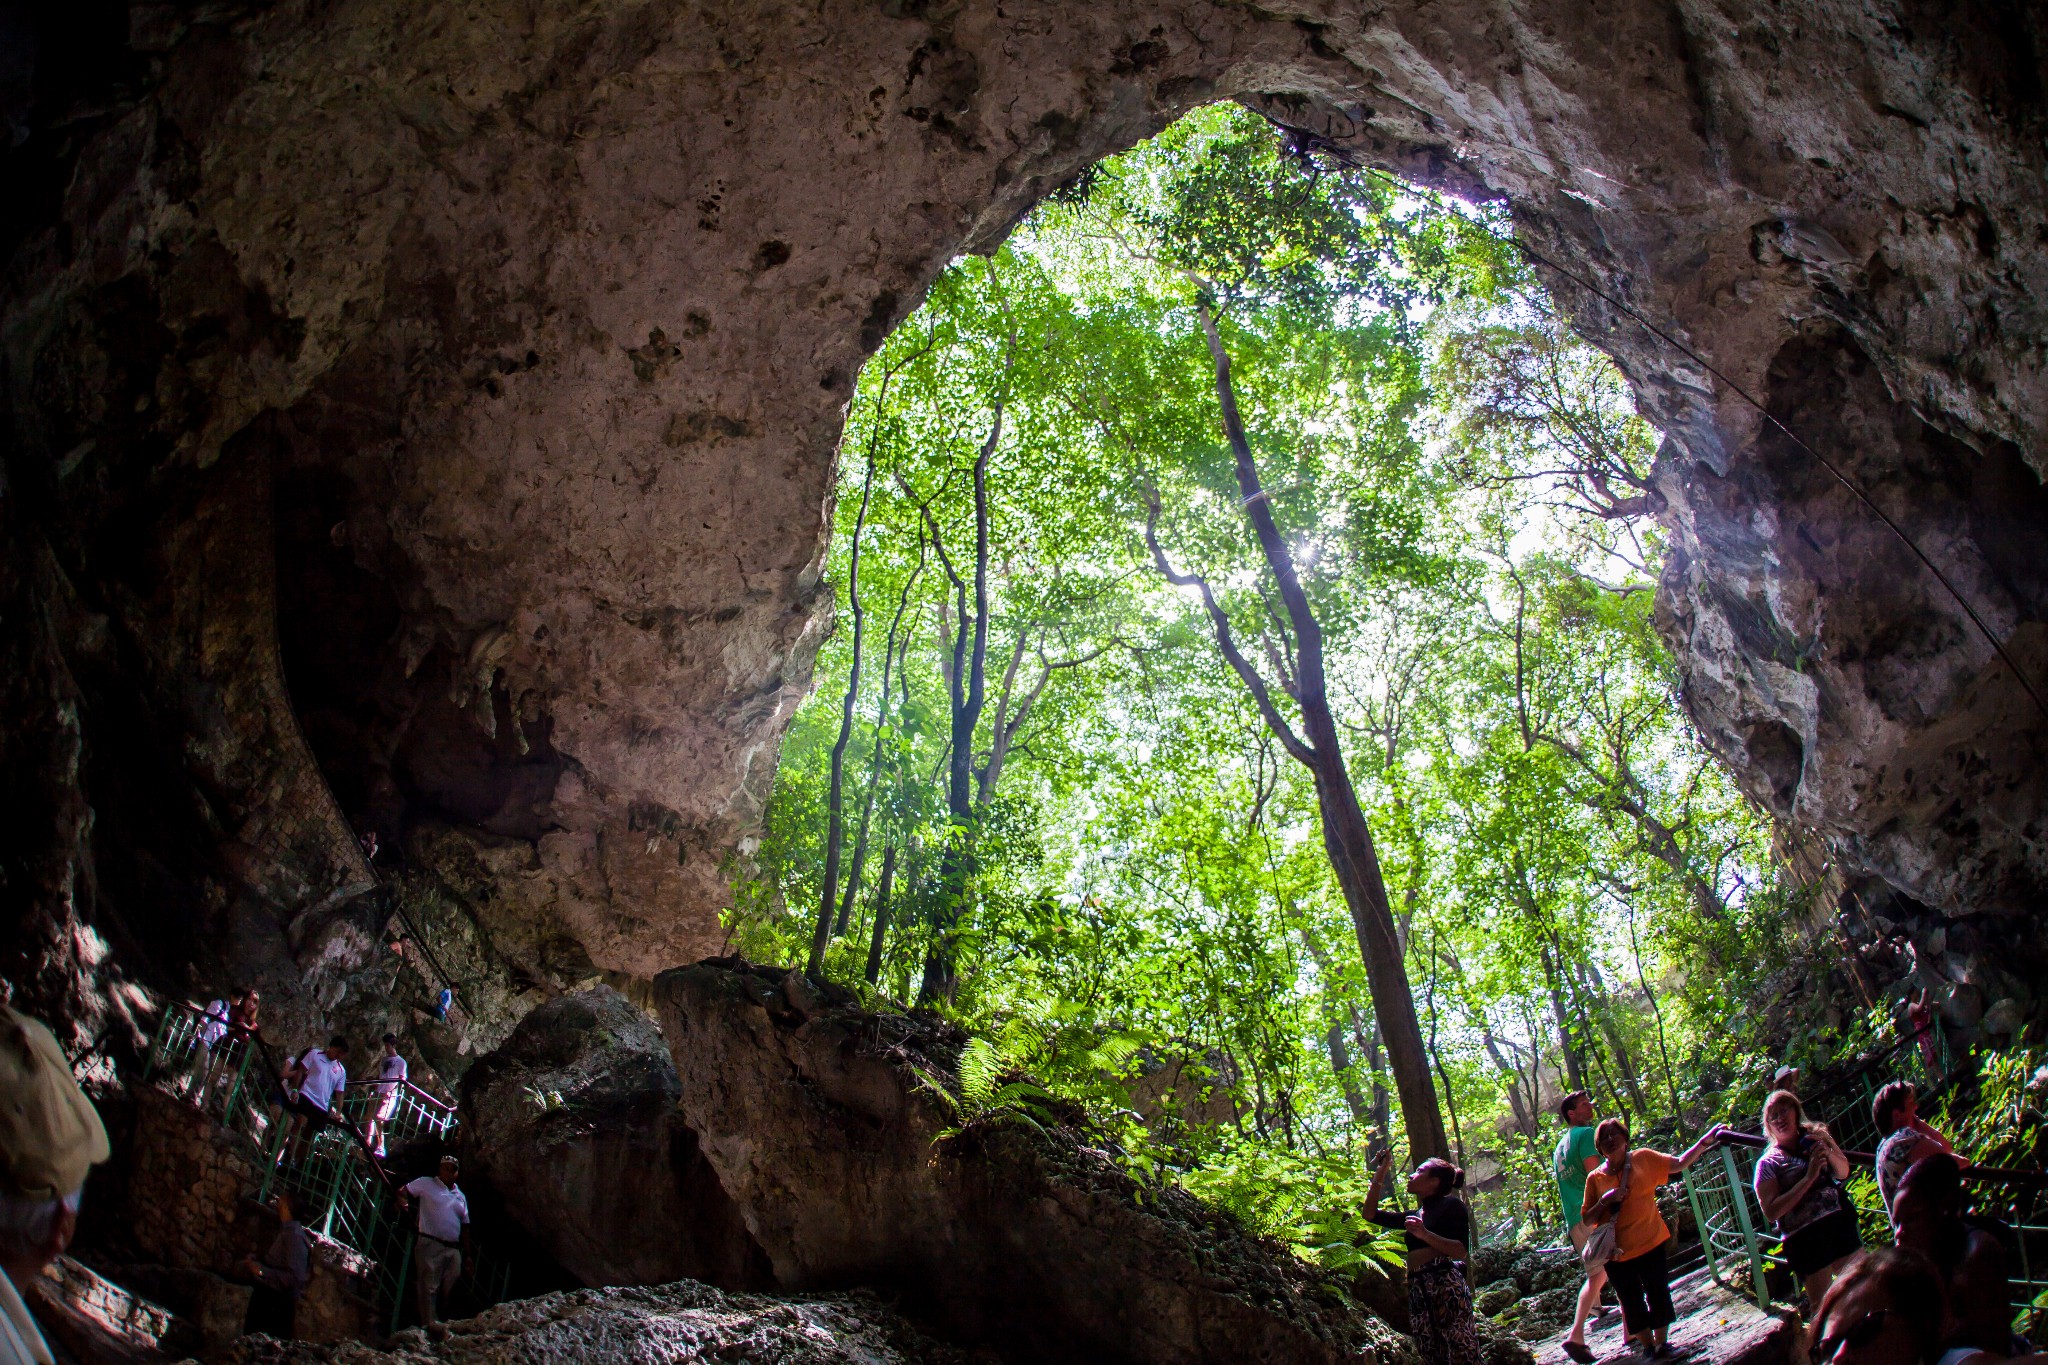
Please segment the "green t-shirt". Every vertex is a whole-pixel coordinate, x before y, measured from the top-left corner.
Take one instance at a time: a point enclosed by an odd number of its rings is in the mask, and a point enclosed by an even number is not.
[[[1594,1139],[1595,1129],[1590,1126],[1574,1126],[1560,1138],[1556,1148],[1553,1163],[1565,1225],[1568,1229],[1580,1222],[1586,1184],[1586,1159],[1599,1156]]]

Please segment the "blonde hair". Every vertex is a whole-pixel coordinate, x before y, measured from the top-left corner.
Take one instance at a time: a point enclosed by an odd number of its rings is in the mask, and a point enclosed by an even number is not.
[[[1770,1117],[1773,1112],[1789,1109],[1792,1115],[1795,1129],[1802,1134],[1812,1133],[1817,1126],[1808,1122],[1805,1117],[1802,1101],[1797,1094],[1789,1090],[1780,1089],[1772,1091],[1766,1098],[1762,1106],[1760,1122],[1767,1137],[1770,1132]]]

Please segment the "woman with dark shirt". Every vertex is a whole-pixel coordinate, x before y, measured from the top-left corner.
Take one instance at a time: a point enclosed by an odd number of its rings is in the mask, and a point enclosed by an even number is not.
[[[1404,1231],[1407,1261],[1410,1334],[1428,1365],[1479,1365],[1481,1352],[1464,1265],[1469,1253],[1470,1214],[1465,1202],[1453,1193],[1463,1185],[1463,1172],[1442,1158],[1431,1158],[1420,1164],[1406,1182],[1406,1191],[1420,1200],[1417,1210],[1380,1212],[1379,1205],[1392,1179],[1392,1152],[1379,1154],[1364,1209],[1367,1222]]]
[[[1771,1144],[1754,1167],[1753,1186],[1764,1214],[1783,1238],[1784,1255],[1793,1273],[1802,1279],[1810,1306],[1817,1307],[1838,1273],[1862,1247],[1856,1215],[1843,1183],[1850,1171],[1848,1158],[1824,1125],[1806,1121],[1800,1099],[1790,1091],[1776,1090],[1765,1100],[1761,1121]]]

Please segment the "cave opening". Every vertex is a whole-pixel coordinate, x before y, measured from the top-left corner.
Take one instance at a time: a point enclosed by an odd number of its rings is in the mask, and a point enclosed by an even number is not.
[[[838,621],[783,747],[761,847],[737,883],[733,938],[746,955],[854,987],[881,1008],[940,1008],[968,1023],[988,1074],[1027,1073],[1063,1098],[1123,1115],[1122,1139],[1258,1227],[1302,1238],[1350,1219],[1357,1167],[1334,1155],[1392,1145],[1461,1162],[1483,1207],[1514,1221],[1547,1177],[1547,1117],[1571,1088],[1669,1134],[1736,1083],[1744,1057],[1842,1005],[1824,992],[1728,1028],[1724,1000],[1761,991],[1783,963],[1739,948],[1798,920],[1814,891],[1781,862],[1773,817],[1740,791],[1686,718],[1652,605],[1666,550],[1659,443],[1614,364],[1563,320],[1494,206],[1456,201],[1366,168],[1240,106],[1210,106],[1053,193],[998,250],[956,261],[865,365],[849,408],[828,564]]]

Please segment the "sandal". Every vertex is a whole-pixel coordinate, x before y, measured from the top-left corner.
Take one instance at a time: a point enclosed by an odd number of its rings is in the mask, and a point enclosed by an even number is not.
[[[1596,1357],[1585,1343],[1567,1340],[1562,1345],[1562,1349],[1569,1358],[1581,1365],[1592,1365]]]

